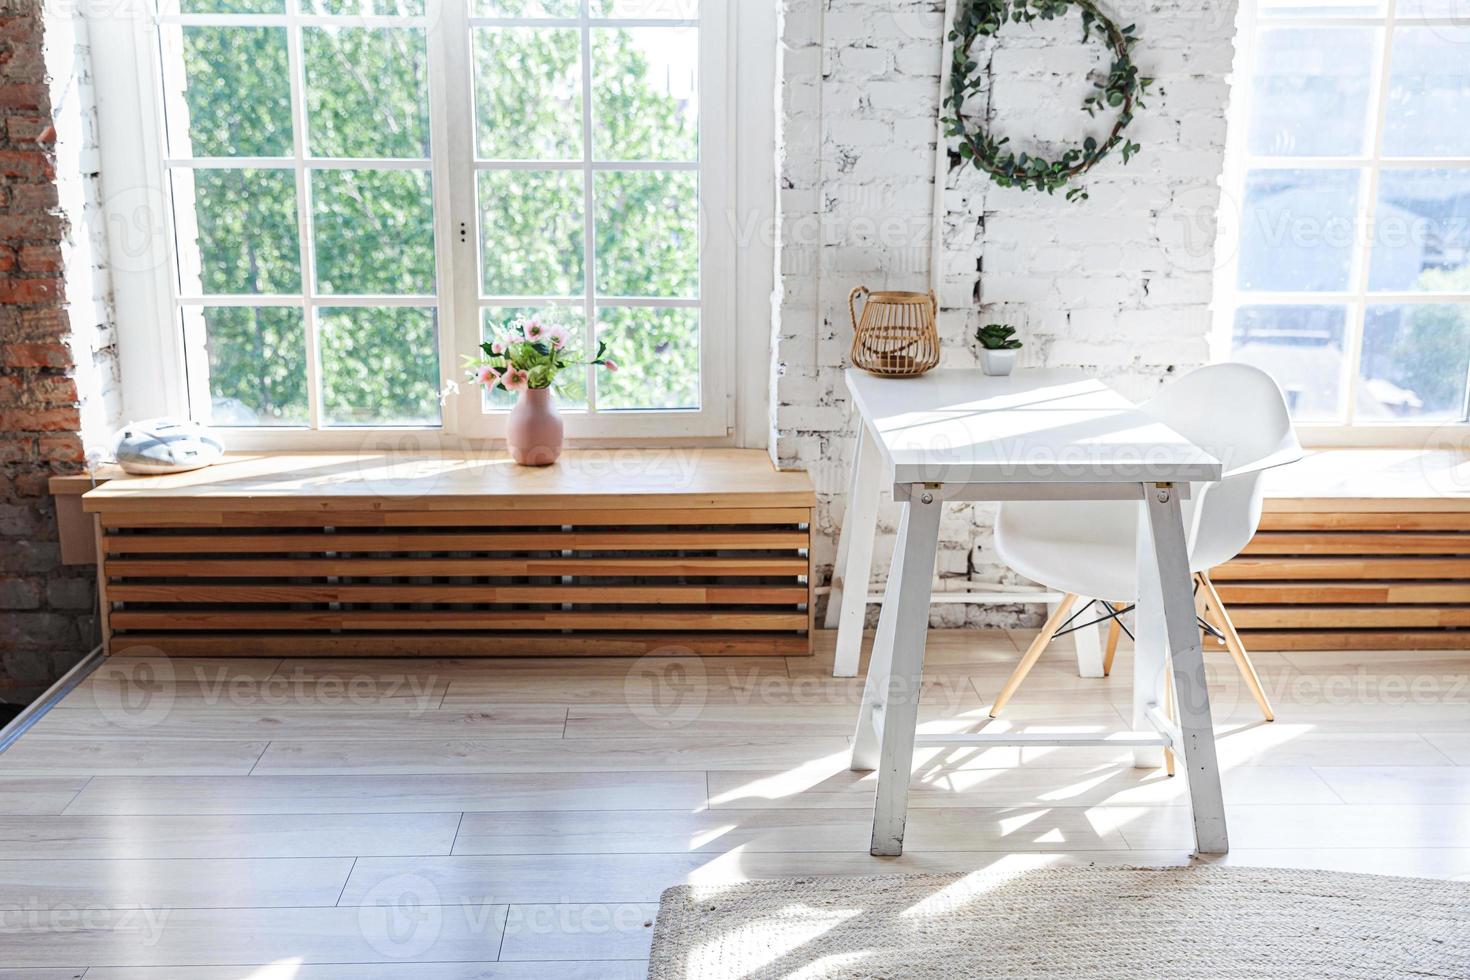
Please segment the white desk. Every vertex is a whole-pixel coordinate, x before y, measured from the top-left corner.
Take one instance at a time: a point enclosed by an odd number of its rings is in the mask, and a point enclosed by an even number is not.
[[[1219,462],[1103,384],[1077,371],[1020,371],[1009,378],[990,378],[975,370],[937,370],[916,379],[883,379],[850,369],[845,378],[861,421],[842,544],[844,590],[839,618],[838,659],[850,652],[855,666],[872,555],[873,521],[882,487],[889,486],[903,511],[853,745],[852,769],[879,772],[871,851],[876,855],[901,854],[914,747],[918,746],[1031,745],[1108,745],[1134,748],[1136,766],[1158,766],[1164,746],[1178,753],[1189,782],[1197,848],[1202,853],[1225,853],[1228,845],[1216,753],[1180,503],[1191,482],[1216,482],[1223,470]],[[941,510],[945,501],[1138,499],[1148,519],[1140,521],[1138,622],[1134,674],[1133,731],[1104,736],[991,733],[916,737],[916,723]],[[1171,722],[1163,712],[1167,662],[1171,664],[1179,721]]]

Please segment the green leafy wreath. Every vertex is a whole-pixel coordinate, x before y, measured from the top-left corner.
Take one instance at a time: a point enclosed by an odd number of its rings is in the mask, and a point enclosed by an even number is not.
[[[961,138],[955,168],[970,162],[1001,186],[1053,192],[1087,171],[1117,148],[1125,164],[1142,148],[1124,134],[1153,79],[1140,76],[1130,54],[1136,40],[1134,24],[1120,28],[1090,0],[961,0],[954,26],[948,37],[954,43],[950,92],[943,104],[952,113],[945,118],[950,136]],[[1017,154],[1006,149],[1009,138],[996,139],[984,126],[969,127],[960,111],[967,97],[979,89],[985,80],[969,51],[978,39],[995,36],[1007,21],[1022,23],[1059,18],[1073,6],[1081,11],[1084,42],[1096,35],[1112,50],[1113,58],[1106,80],[1094,81],[1096,91],[1083,100],[1083,109],[1092,117],[1100,110],[1115,109],[1119,112],[1108,136],[1100,142],[1091,135],[1053,160],[1023,152]],[[1069,202],[1088,198],[1087,191],[1075,186],[1065,194]]]

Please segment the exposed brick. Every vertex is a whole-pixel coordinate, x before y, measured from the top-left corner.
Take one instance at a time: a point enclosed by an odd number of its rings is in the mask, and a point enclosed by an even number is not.
[[[10,83],[0,85],[0,108],[9,109],[25,109],[34,110],[48,106],[49,100],[46,85],[36,83]]]
[[[47,178],[54,177],[51,161],[47,153],[39,149],[33,150],[0,150],[0,176],[28,179]]]
[[[95,587],[91,578],[76,578],[52,579],[46,585],[46,600],[49,607],[58,610],[88,610],[96,605]]]
[[[63,433],[65,434],[44,435],[39,438],[39,451],[42,457],[54,464],[69,464],[78,465],[85,462],[86,456],[80,436],[75,433]],[[73,469],[69,467],[63,471],[69,472]]]
[[[59,545],[55,540],[42,540],[26,539],[22,540],[5,541],[0,548],[0,572],[9,575],[42,575],[50,573],[62,567]]]
[[[16,408],[0,410],[0,431],[11,432],[75,432],[80,426],[80,415],[76,406],[55,408]]]
[[[41,135],[51,128],[51,122],[47,116],[22,114],[6,117],[6,133],[11,142],[21,144],[39,142]]]
[[[60,247],[56,245],[47,244],[43,245],[26,245],[21,247],[17,254],[19,265],[23,272],[59,274],[63,268],[63,259]]]
[[[28,222],[31,229],[24,237],[53,239],[61,237],[67,222],[60,216],[51,212],[59,206],[59,193],[54,183],[48,181],[44,183],[17,184],[11,188],[11,207],[16,214],[36,216]]]
[[[53,368],[64,369],[72,366],[72,357],[69,348],[64,344],[56,342],[23,342],[5,344],[0,353],[0,366],[12,368]]]
[[[14,578],[0,579],[0,610],[23,610],[40,608],[42,594],[39,585],[33,580]]]
[[[62,296],[60,279],[54,278],[0,278],[0,303],[26,305],[33,305],[55,301]]]

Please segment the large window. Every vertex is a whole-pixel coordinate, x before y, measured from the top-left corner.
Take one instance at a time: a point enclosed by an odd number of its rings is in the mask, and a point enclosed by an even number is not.
[[[1470,63],[1470,25],[1452,0],[1254,0],[1241,39],[1225,201],[1239,212],[1230,229],[1219,313],[1231,358],[1259,365],[1277,377],[1299,422],[1329,430],[1371,430],[1381,435],[1465,422],[1470,415]]]
[[[725,228],[732,186],[726,76],[729,37],[725,0],[186,0],[157,14],[137,62],[155,90],[157,151],[142,162],[162,179],[167,296],[156,304],[177,334],[176,363],[161,364],[159,384],[177,387],[190,415],[221,427],[265,433],[308,433],[362,427],[444,428],[468,436],[495,435],[511,399],[449,389],[464,374],[460,361],[507,319],[536,310],[567,325],[588,352],[606,340],[619,372],[576,371],[559,395],[573,435],[725,435],[730,418],[732,254]]]

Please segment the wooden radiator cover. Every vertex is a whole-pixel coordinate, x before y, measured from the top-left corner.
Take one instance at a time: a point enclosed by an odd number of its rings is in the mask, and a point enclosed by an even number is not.
[[[1210,573],[1248,648],[1263,650],[1332,649],[1470,649],[1470,498],[1363,496],[1268,498],[1259,531],[1241,556]]]
[[[109,653],[152,649],[175,655],[529,656],[634,655],[665,649],[711,655],[788,655],[810,653],[810,546],[813,494],[804,474],[775,473],[763,453],[699,450],[693,477],[685,465],[677,478],[650,453],[631,480],[590,466],[591,456],[570,455],[553,470],[527,470],[497,462],[435,457],[420,474],[375,479],[360,454],[345,460],[316,454],[236,459],[195,475],[111,481],[83,499],[99,523],[99,568]],[[385,463],[401,474],[404,460]]]

